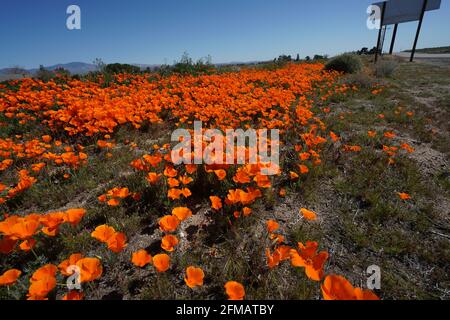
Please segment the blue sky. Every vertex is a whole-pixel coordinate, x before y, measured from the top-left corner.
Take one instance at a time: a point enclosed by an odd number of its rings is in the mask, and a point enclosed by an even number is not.
[[[195,59],[211,54],[214,62],[248,61],[272,59],[281,54],[302,55],[327,54],[331,55],[360,48],[364,46],[371,47],[376,43],[377,31],[366,28],[366,8],[373,1],[361,0],[180,0],[68,0],[0,0],[0,37],[2,45],[0,52],[0,68],[18,65],[27,68],[76,61],[91,62],[98,57],[108,64],[114,62],[151,64],[172,63],[186,51]],[[441,10],[427,13],[418,47],[426,47],[450,45],[450,0],[442,0]],[[411,48],[417,23],[406,23],[399,26],[396,51]],[[69,4],[78,4],[81,9],[81,30],[68,31],[66,27],[66,10]]]

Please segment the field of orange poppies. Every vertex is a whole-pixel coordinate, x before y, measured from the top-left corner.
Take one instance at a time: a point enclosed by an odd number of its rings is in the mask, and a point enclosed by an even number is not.
[[[450,298],[449,264],[450,259],[449,96],[450,79],[447,68],[399,62],[398,72],[391,78],[377,78],[368,65],[359,77],[324,70],[322,62],[251,68],[200,75],[119,74],[107,81],[101,75],[94,79],[56,78],[48,82],[31,79],[2,82],[0,89],[0,299],[56,299],[323,299],[340,300]],[[266,176],[259,172],[265,163],[249,164],[174,165],[171,156],[171,133],[178,128],[192,129],[195,120],[201,120],[205,129],[280,129],[280,162],[276,176]],[[367,285],[369,266],[377,266],[381,272],[381,287],[370,290]]]

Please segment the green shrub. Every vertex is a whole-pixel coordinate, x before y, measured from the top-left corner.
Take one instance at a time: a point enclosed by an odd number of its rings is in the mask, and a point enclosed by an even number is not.
[[[355,55],[349,54],[345,54],[335,57],[328,62],[325,67],[326,70],[333,70],[346,73],[356,73],[360,71],[362,69],[363,65],[359,57]]]
[[[364,88],[367,89],[372,88],[375,84],[375,79],[364,72],[360,72],[353,74],[349,75],[344,79],[344,83],[345,83],[351,86],[355,85],[356,86],[360,88]]]
[[[136,66],[127,64],[113,63],[115,64],[109,64],[104,67],[104,72],[112,74],[119,74],[123,73],[128,74],[135,74],[140,73],[140,68]]]
[[[395,61],[381,61],[376,65],[375,70],[375,75],[380,78],[385,77],[390,77],[394,73],[398,66],[398,63]]]

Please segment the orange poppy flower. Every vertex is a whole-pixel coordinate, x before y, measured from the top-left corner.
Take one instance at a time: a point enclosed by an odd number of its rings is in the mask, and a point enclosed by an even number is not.
[[[284,236],[277,234],[271,234],[269,237],[269,238],[277,243],[283,243],[285,239],[284,240]]]
[[[19,248],[23,251],[27,252],[31,250],[36,244],[37,243],[35,239],[28,239],[23,241],[19,244]]]
[[[179,219],[177,220],[183,221],[192,216],[192,212],[189,208],[183,207],[177,207],[172,210],[172,215],[176,216]]]
[[[368,136],[371,138],[373,138],[378,134],[374,131],[368,131]]]
[[[171,178],[175,178],[178,174],[177,170],[176,170],[172,167],[166,167],[164,171],[164,175],[167,177]]]
[[[189,188],[184,188],[181,190],[181,194],[186,198],[190,197],[192,194]]]
[[[153,264],[158,272],[164,272],[168,270],[170,266],[170,257],[166,254],[158,254],[153,257]]]
[[[186,269],[186,278],[184,279],[187,286],[191,288],[193,288],[197,286],[201,286],[203,285],[204,273],[202,269],[191,266]]]
[[[263,188],[269,188],[271,187],[271,183],[269,177],[266,175],[262,175],[258,173],[254,178],[254,180],[257,184],[258,187]]]
[[[280,256],[281,261],[288,260],[291,258],[291,247],[286,245],[284,245],[277,247],[275,250]]]
[[[69,276],[73,274],[73,271],[69,272],[69,267],[72,266],[76,265],[77,262],[82,259],[82,254],[78,253],[70,255],[70,257],[62,262],[58,265],[58,268],[61,274],[62,274],[65,276]]]
[[[24,240],[28,239],[34,235],[35,234],[36,234],[38,227],[39,229],[40,224],[39,222],[35,220],[31,220],[24,218],[25,219],[20,219],[17,223],[12,226],[11,231],[12,238],[20,239]]]
[[[290,251],[291,255],[291,264],[295,267],[304,267],[306,275],[313,281],[320,281],[322,278],[324,273],[323,269],[325,262],[328,258],[328,253],[324,251],[317,253],[318,243],[309,241],[306,244],[306,246],[301,243],[298,244],[299,248],[299,251],[293,249]]]
[[[277,266],[278,266],[281,260],[281,258],[280,253],[276,251],[272,254],[269,248],[266,249],[267,264],[270,269],[272,269]]]
[[[303,165],[299,165],[299,169],[301,174],[305,174],[309,172],[309,168],[307,166]]]
[[[361,146],[354,146],[348,145],[344,145],[343,148],[345,152],[359,152],[363,149],[362,148]]]
[[[250,177],[246,170],[243,168],[239,168],[236,173],[237,174],[233,177],[233,181],[236,183],[244,184],[246,183],[250,183],[251,181]]]
[[[189,174],[192,174],[196,172],[197,170],[197,165],[193,164],[188,164],[184,167],[186,168],[186,172]]]
[[[31,166],[31,170],[35,172],[39,172],[40,171],[44,168],[46,164],[44,163],[36,163],[38,164],[34,164]]]
[[[168,192],[168,198],[172,200],[176,200],[180,199],[181,195],[182,195],[182,191],[178,189],[174,188],[170,188]]]
[[[174,188],[179,186],[180,184],[180,183],[177,179],[171,178],[170,177],[167,181],[170,188]]]
[[[380,300],[372,291],[368,290],[363,290],[359,288],[354,288],[350,282],[342,276],[334,275],[328,275],[321,286],[322,295],[325,300]]]
[[[243,300],[245,296],[245,290],[242,284],[239,283],[235,281],[228,281],[225,285],[226,294],[228,295],[230,301],[231,300]]]
[[[103,271],[103,269],[100,260],[97,258],[84,258],[77,261],[76,266],[78,266],[80,270],[80,282],[84,283],[93,281],[97,279],[102,275]]]
[[[269,220],[265,223],[267,224],[267,229],[269,233],[273,233],[275,231],[279,228],[279,224],[275,221],[273,220]]]
[[[152,167],[156,168],[162,160],[163,159],[159,156],[144,155],[143,157],[144,161],[145,161],[151,165]]]
[[[279,196],[281,197],[285,197],[286,195],[286,189],[282,188],[279,190]]]
[[[311,155],[311,154],[307,152],[304,152],[299,154],[299,158],[303,161],[305,161],[309,159]]]
[[[321,286],[322,295],[325,300],[355,300],[354,289],[350,282],[341,276],[332,275],[328,275]]]
[[[73,301],[79,300],[83,300],[84,298],[84,294],[82,292],[75,290],[71,290],[70,292],[63,296],[62,300],[75,300]]]
[[[167,215],[163,217],[159,220],[159,222],[160,230],[166,232],[173,232],[177,229],[180,222],[180,220],[175,216],[171,215]]]
[[[296,172],[290,171],[290,178],[291,180],[295,180],[299,178],[299,176]]]
[[[112,197],[123,199],[128,197],[130,194],[129,189],[127,188],[114,188],[110,190],[109,190],[107,194]]]
[[[330,136],[333,142],[335,142],[339,141],[339,138],[334,132],[330,131]]]
[[[106,243],[109,249],[114,252],[117,253],[121,252],[127,246],[126,242],[126,238],[127,239],[125,234],[120,232],[116,232],[108,239]]]
[[[48,276],[31,282],[31,284],[28,291],[28,296],[30,297],[34,297],[34,299],[42,299],[46,297],[50,291],[52,291],[56,286],[56,278],[53,276]]]
[[[142,249],[132,254],[132,257],[131,262],[136,266],[141,268],[147,265],[152,263],[152,258],[151,256],[146,250]]]
[[[161,176],[161,174],[153,173],[155,172],[152,172],[148,173],[148,174],[146,178],[147,180],[148,181],[153,185],[157,184]]]
[[[384,134],[384,138],[385,137],[389,139],[392,139],[396,137],[396,134],[393,132],[385,132]]]
[[[304,218],[308,220],[313,221],[317,219],[317,214],[314,212],[304,208],[301,208],[300,211]]]
[[[252,209],[247,207],[244,207],[243,209],[243,213],[244,217],[248,217],[252,212]]]
[[[120,200],[119,200],[115,198],[111,198],[113,199],[109,199],[107,202],[108,205],[114,207],[120,205]]]
[[[48,135],[45,135],[41,137],[44,142],[49,143],[52,141],[52,137]]]
[[[101,242],[106,242],[110,238],[116,233],[115,229],[109,226],[105,225],[101,225],[97,227],[96,228],[91,234],[92,237],[100,241]]]
[[[1,276],[0,274],[0,287],[3,286],[9,286],[15,283],[22,273],[20,270],[14,269],[10,269],[2,274]]]
[[[410,200],[411,198],[411,196],[409,194],[405,193],[397,193],[400,199],[403,200]]]
[[[34,272],[30,280],[31,285],[30,285],[28,293],[28,297],[33,297],[38,299],[42,299],[46,297],[50,291],[52,291],[56,286],[56,277],[57,267],[51,264],[47,264]]]
[[[220,170],[215,170],[214,172],[216,176],[217,176],[220,181],[224,180],[226,177],[226,171],[222,169],[218,169]]]
[[[216,196],[210,196],[211,206],[214,210],[219,210],[223,207],[222,202],[221,198],[220,198]]]
[[[51,237],[55,236],[57,235],[59,226],[64,222],[64,215],[66,215],[62,212],[53,212],[55,213],[50,213],[43,216],[38,220],[42,223],[41,224],[45,226],[42,230],[43,233]]]
[[[77,208],[79,209],[70,209],[66,211],[65,212],[64,221],[70,223],[71,225],[75,225],[79,224],[79,223],[86,213],[86,210],[81,208]]]
[[[187,185],[191,183],[192,181],[193,183],[193,179],[191,177],[185,176],[183,176],[179,178],[179,180],[182,184]]]
[[[162,238],[161,243],[161,248],[169,252],[173,252],[174,251],[174,247],[179,243],[179,241],[175,236],[171,235],[166,235]]]

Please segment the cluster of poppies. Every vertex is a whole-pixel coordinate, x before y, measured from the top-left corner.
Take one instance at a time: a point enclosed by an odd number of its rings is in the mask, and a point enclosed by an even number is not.
[[[86,213],[85,209],[70,209],[63,212],[55,212],[44,214],[31,214],[24,216],[19,216],[15,215],[9,216],[4,220],[0,222],[0,234],[2,237],[0,240],[0,253],[7,254],[12,252],[15,248],[17,243],[20,241],[19,248],[24,251],[31,251],[37,242],[34,237],[41,233],[45,234],[46,236],[53,237],[57,235],[60,225],[67,223],[74,226],[78,224]]]
[[[318,252],[319,242],[308,241],[304,244],[299,242],[296,248],[285,244],[279,245],[285,241],[283,236],[281,242],[276,240],[273,254],[270,248],[266,249],[267,266],[271,269],[277,267],[282,261],[289,261],[293,267],[302,268],[304,269],[306,277],[312,281],[320,282],[324,279],[325,273],[324,268],[329,255],[326,251]],[[341,276],[331,275],[326,276],[321,285],[323,298],[326,300],[378,300],[379,298],[371,291],[353,287],[348,280]],[[280,224],[276,221],[269,219],[266,223],[270,239],[274,239],[275,236],[280,236],[273,233],[280,228]],[[305,208],[301,208],[300,213],[305,220],[315,221],[318,215],[314,212]]]

